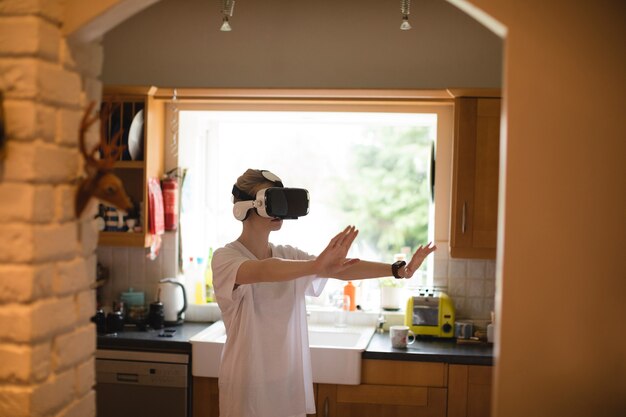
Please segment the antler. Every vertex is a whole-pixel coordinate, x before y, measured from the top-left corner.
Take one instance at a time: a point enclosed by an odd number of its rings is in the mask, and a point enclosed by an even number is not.
[[[118,160],[125,147],[119,144],[122,134],[122,130],[118,131],[107,144],[103,122],[101,122],[100,142],[88,153],[86,149],[85,140],[86,133],[91,126],[99,120],[107,120],[111,110],[110,104],[106,103],[102,113],[102,117],[93,114],[95,102],[91,102],[85,111],[79,129],[79,148],[87,165],[95,168],[95,172],[89,173],[79,186],[75,202],[75,211],[78,218],[92,197],[96,197],[113,205],[123,210],[128,210],[132,209],[132,204],[126,193],[122,182],[113,172],[114,163]],[[98,160],[95,156],[99,149],[102,157]]]
[[[92,112],[95,106],[96,102],[91,102],[86,109],[82,119],[79,131],[79,148],[84,157],[87,164],[92,166],[99,170],[109,170],[113,168],[115,161],[117,161],[125,148],[125,145],[119,145],[123,133],[122,128],[113,136],[109,142],[106,141],[105,126],[104,121],[108,120],[111,113],[111,103],[105,103],[100,117]],[[100,142],[88,153],[86,149],[85,140],[86,133],[91,126],[99,120],[103,121],[101,122]],[[94,158],[99,149],[101,152],[101,159]]]

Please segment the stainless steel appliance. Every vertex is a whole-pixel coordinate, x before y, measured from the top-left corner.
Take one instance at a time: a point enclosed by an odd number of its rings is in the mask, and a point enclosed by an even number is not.
[[[135,417],[139,416],[162,417],[190,417],[190,401],[188,389],[190,386],[189,355],[185,354],[99,349],[96,353],[96,379],[97,417]]]

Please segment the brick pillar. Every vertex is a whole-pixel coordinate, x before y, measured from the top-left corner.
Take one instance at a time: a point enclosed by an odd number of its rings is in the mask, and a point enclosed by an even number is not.
[[[77,148],[78,126],[83,109],[90,100],[99,100],[101,92],[99,77],[102,64],[102,50],[100,44],[70,45],[61,34],[63,0],[0,0],[0,89],[4,94],[6,145],[6,159],[0,162],[0,416],[90,417],[95,415],[94,371],[95,329],[89,319],[95,310],[95,295],[90,286],[95,280],[97,233],[91,220],[76,220],[73,210],[76,177],[82,174],[82,161]],[[97,140],[97,129],[90,133],[90,142]]]

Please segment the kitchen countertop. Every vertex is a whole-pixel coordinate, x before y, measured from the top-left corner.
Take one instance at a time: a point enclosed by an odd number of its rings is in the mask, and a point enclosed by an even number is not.
[[[123,332],[108,334],[98,334],[97,341],[97,349],[104,349],[131,350],[162,352],[181,353],[191,353],[191,346],[189,339],[213,323],[183,323],[183,324],[172,326],[168,326],[160,330],[147,330],[143,331],[137,330],[135,326],[126,326]],[[168,337],[159,336],[161,334],[172,336]]]
[[[389,332],[374,334],[367,348],[362,355],[363,359],[397,360],[408,361],[439,362],[474,365],[493,365],[493,349],[491,345],[483,344],[457,344],[454,339],[447,340],[441,339],[419,339],[405,349],[398,349],[392,348],[389,337]],[[191,345],[189,339],[213,323],[184,323],[176,326],[170,326],[160,330],[139,331],[132,326],[126,328],[124,332],[97,336],[97,349],[137,350],[143,351],[182,353],[191,353]],[[159,334],[171,334],[171,337],[160,337]]]
[[[375,333],[370,342],[366,350],[362,355],[362,359],[375,359],[432,362],[442,362],[454,364],[479,365],[493,365],[493,346],[485,343],[477,344],[458,344],[455,339],[423,339],[419,338],[405,349],[397,349],[392,347],[388,331],[384,333]]]

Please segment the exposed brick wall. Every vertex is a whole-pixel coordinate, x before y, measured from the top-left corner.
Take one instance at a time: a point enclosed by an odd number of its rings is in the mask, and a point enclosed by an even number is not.
[[[76,178],[84,171],[78,148],[78,127],[84,106],[91,100],[100,100],[101,88],[99,77],[102,64],[102,49],[99,44],[70,45],[61,33],[63,0],[0,0],[0,88],[4,95],[7,158],[0,162],[0,416],[90,417],[95,415],[94,370],[95,330],[89,319],[95,310],[95,293],[89,286],[95,279],[97,233],[91,220],[76,220],[73,211]],[[97,140],[97,128],[88,137],[90,144]]]

